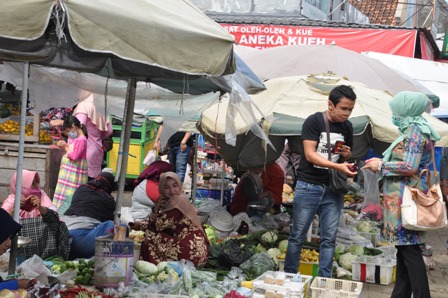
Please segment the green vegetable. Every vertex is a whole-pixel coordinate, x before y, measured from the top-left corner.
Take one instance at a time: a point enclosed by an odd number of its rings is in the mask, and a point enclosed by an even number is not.
[[[338,244],[335,249],[335,253],[337,253],[342,254],[346,252],[345,250],[346,250],[345,246],[342,244]]]
[[[191,271],[189,269],[185,269],[183,273],[183,278],[184,288],[188,294],[192,289],[192,282]]]
[[[154,274],[158,272],[158,270],[157,266],[149,262],[141,260],[138,260],[134,266],[135,269],[144,274]]]
[[[217,233],[216,234],[216,229],[212,226],[208,225],[204,225],[205,227],[205,231],[207,238],[212,245],[217,243],[219,239]]]
[[[357,231],[361,232],[365,232],[367,233],[371,231],[372,227],[370,223],[366,221],[360,221],[357,226]]]
[[[355,244],[355,245],[350,246],[347,251],[348,252],[352,253],[358,256],[362,256],[364,253],[364,247],[359,244]]]
[[[266,231],[261,237],[261,239],[264,243],[269,244],[275,244],[278,238],[277,234],[273,231]]]
[[[288,240],[284,240],[280,241],[278,245],[278,249],[283,253],[286,253],[288,244]]]
[[[158,271],[160,271],[164,270],[164,268],[168,266],[168,263],[166,262],[161,262],[157,264]]]
[[[339,260],[339,264],[344,268],[347,270],[352,271],[352,263],[358,256],[354,254],[350,253],[346,253],[342,255],[341,255]]]
[[[282,252],[277,248],[270,248],[267,252],[271,257],[275,264],[278,265],[278,261],[277,256],[281,254]]]
[[[381,250],[373,248],[364,247],[364,254],[368,256],[374,256],[379,255],[383,253]]]

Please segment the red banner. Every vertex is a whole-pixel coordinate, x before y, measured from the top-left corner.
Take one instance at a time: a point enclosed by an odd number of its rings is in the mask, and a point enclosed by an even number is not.
[[[417,34],[417,30],[413,29],[379,29],[329,28],[305,26],[255,25],[237,24],[221,24],[227,31],[235,37],[237,44],[261,49],[278,46],[293,45],[328,44],[335,44],[341,47],[358,52],[372,51],[409,57],[414,57],[414,52]]]

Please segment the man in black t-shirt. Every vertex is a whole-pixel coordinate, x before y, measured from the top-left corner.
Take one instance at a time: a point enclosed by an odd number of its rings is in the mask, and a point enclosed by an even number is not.
[[[300,255],[303,243],[314,216],[318,213],[320,222],[320,238],[319,277],[332,277],[332,267],[336,236],[341,210],[343,206],[343,199],[340,194],[332,193],[329,189],[329,179],[328,168],[335,169],[353,177],[357,172],[350,171],[351,163],[338,163],[350,159],[353,142],[353,128],[351,123],[348,119],[355,105],[356,95],[350,86],[341,85],[336,87],[330,92],[326,114],[329,121],[330,141],[330,147],[328,149],[326,129],[322,111],[307,117],[302,127],[302,137],[304,153],[300,160],[294,196],[293,217],[293,224],[287,250],[284,271],[291,273],[297,273],[300,261]],[[332,150],[332,161],[328,160],[328,150]]]

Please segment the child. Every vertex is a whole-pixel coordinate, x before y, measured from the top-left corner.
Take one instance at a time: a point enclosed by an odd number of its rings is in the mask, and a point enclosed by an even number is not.
[[[58,180],[53,199],[53,204],[57,207],[59,215],[63,215],[70,205],[72,196],[75,190],[81,185],[87,183],[87,131],[85,126],[74,116],[67,116],[64,120],[63,128],[68,135],[68,144],[62,140],[58,142],[58,146],[62,148],[66,153],[62,157]]]

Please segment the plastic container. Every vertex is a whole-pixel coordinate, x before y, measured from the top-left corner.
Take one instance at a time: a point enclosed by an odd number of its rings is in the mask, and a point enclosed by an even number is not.
[[[234,227],[233,218],[231,214],[224,210],[221,210],[221,211],[213,213],[210,218],[210,224],[217,229],[224,232],[228,232],[232,230],[233,230]]]
[[[395,281],[396,261],[390,258],[380,257],[372,257],[362,256],[352,261],[352,279],[358,281],[378,284],[385,285],[389,285]]]
[[[300,274],[300,281],[293,281],[298,276],[297,274],[285,273],[282,272],[286,277],[283,285],[265,283],[265,278],[268,274],[274,276],[280,272],[267,271],[253,281],[252,285],[255,292],[262,293],[267,290],[277,292],[286,293],[286,297],[290,296],[290,295],[302,297],[307,297],[307,293],[309,292],[309,288],[313,277],[312,276],[304,275]]]
[[[111,237],[96,237],[95,254],[95,263],[94,284],[97,289],[112,288],[118,288],[120,282],[124,282],[126,286],[132,278],[133,271],[134,247],[134,243],[131,239],[127,239],[124,241],[113,241]]]
[[[300,274],[307,275],[314,277],[316,277],[318,274],[319,267],[319,263],[307,262],[301,262],[299,266],[298,271]],[[278,260],[279,262],[279,270],[282,271],[284,270],[284,260]]]
[[[359,282],[327,278],[319,277],[315,277],[311,285],[311,298],[328,298],[332,297],[345,298],[356,298],[361,297],[363,283]]]

